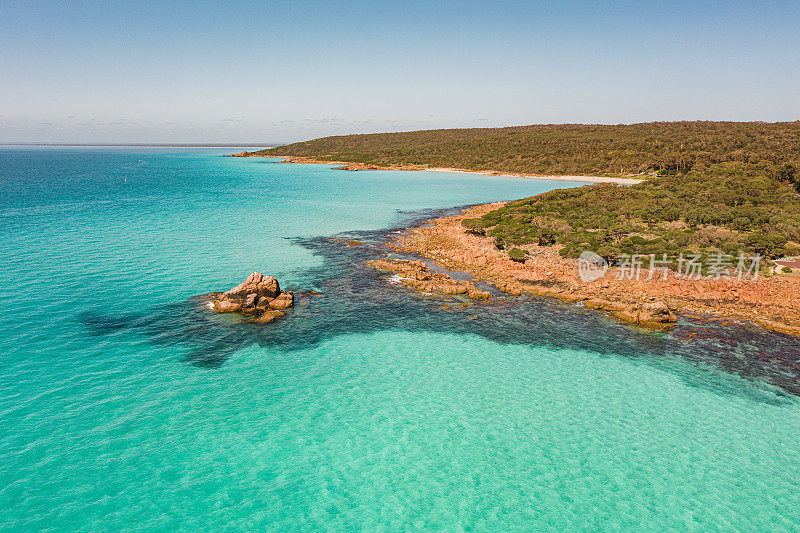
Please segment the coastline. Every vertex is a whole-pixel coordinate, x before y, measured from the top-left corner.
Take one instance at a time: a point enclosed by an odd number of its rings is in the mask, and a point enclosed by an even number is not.
[[[492,176],[563,181],[569,181],[591,183],[608,183],[620,185],[635,185],[646,180],[642,178],[608,177],[598,176],[558,175],[523,174],[490,170],[481,171],[446,167],[429,167],[418,165],[370,165],[362,163],[320,159],[296,156],[284,156],[280,155],[270,156],[255,155],[247,151],[236,154],[232,154],[228,157],[265,157],[286,158],[278,163],[285,164],[315,164],[342,165],[341,170],[357,171],[368,170],[392,170],[438,172],[473,174]]]
[[[466,272],[508,294],[553,297],[603,312],[625,322],[649,328],[667,329],[672,325],[656,319],[650,310],[659,309],[669,315],[693,315],[748,322],[770,331],[800,337],[800,280],[783,276],[760,277],[756,280],[711,279],[689,280],[670,277],[666,280],[617,279],[617,267],[611,267],[603,278],[589,284],[580,281],[576,260],[559,257],[556,246],[527,246],[528,257],[523,263],[512,261],[506,252],[496,249],[491,238],[469,234],[460,224],[462,219],[478,217],[503,205],[499,202],[468,207],[455,215],[432,219],[394,236],[388,247],[396,252],[424,258],[447,270]]]
[[[552,297],[602,312],[625,322],[653,329],[669,329],[677,315],[709,316],[718,319],[743,321],[774,332],[800,337],[800,280],[781,276],[741,281],[726,279],[683,280],[670,278],[666,280],[642,280],[616,279],[617,267],[611,267],[604,278],[592,283],[584,283],[579,278],[576,260],[561,258],[556,247],[527,246],[528,258],[522,263],[511,260],[507,253],[496,249],[491,238],[469,234],[460,224],[464,218],[476,218],[505,204],[498,202],[468,207],[456,215],[432,219],[394,236],[389,246],[396,252],[426,259],[447,270],[465,272],[510,294]],[[243,152],[230,157],[284,157],[283,164],[312,164],[341,165],[340,170],[395,170],[462,173],[552,180],[633,185],[646,180],[634,178],[565,175],[553,176],[408,165],[385,166],[293,156],[264,156]]]
[[[621,185],[633,185],[644,182],[646,179],[615,177],[591,176],[565,175],[551,175],[527,174],[513,173],[494,171],[477,171],[453,168],[425,168],[424,171],[462,173],[498,176],[516,177],[520,178],[539,179],[562,181],[577,181],[591,183],[609,183]]]

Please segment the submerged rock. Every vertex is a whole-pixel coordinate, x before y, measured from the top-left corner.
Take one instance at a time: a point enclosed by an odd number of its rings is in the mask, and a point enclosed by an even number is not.
[[[293,292],[282,291],[277,279],[271,276],[265,276],[258,272],[253,272],[243,283],[223,293],[210,293],[206,307],[215,312],[222,313],[235,312],[256,317],[253,321],[264,323],[271,322],[286,315],[283,311],[292,307],[294,302]]]
[[[265,310],[261,316],[253,320],[254,322],[265,323],[269,323],[274,321],[286,315],[283,311],[273,310]]]
[[[424,293],[438,293],[448,295],[468,295],[469,299],[482,300],[488,300],[491,296],[490,292],[477,289],[472,282],[458,280],[448,275],[430,269],[425,262],[418,260],[412,260],[384,258],[368,262],[372,267],[391,272],[396,273],[395,281]]]

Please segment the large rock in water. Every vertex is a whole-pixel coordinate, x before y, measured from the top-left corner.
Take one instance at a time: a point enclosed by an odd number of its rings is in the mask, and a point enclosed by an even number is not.
[[[243,314],[256,316],[256,322],[270,322],[285,315],[282,311],[292,307],[294,302],[293,293],[281,290],[277,279],[271,276],[265,276],[258,272],[253,272],[243,283],[223,293],[212,293],[213,298],[208,302],[207,307],[216,312],[235,312]]]
[[[254,294],[259,297],[264,296],[268,298],[275,298],[281,293],[277,279],[271,276],[265,276],[258,272],[253,272],[243,283],[223,293],[222,299],[234,300],[243,299],[250,294]]]

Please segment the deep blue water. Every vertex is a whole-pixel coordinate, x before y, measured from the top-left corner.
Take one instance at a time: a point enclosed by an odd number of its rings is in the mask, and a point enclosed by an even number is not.
[[[381,253],[386,233],[451,207],[527,196],[574,183],[429,172],[346,172],[315,165],[280,165],[268,159],[220,158],[228,149],[0,148],[0,332],[3,342],[0,370],[0,530],[298,530],[321,529],[568,530],[631,529],[794,530],[800,523],[800,404],[797,400],[797,341],[747,328],[682,322],[673,334],[643,334],[575,306],[537,299],[494,298],[489,304],[442,309],[442,302],[388,287],[385,277],[362,264]],[[254,269],[277,276],[287,288],[322,291],[326,297],[303,297],[283,321],[265,326],[239,324],[230,316],[209,315],[192,296],[236,285]],[[358,238],[365,246],[347,247],[331,237]]]

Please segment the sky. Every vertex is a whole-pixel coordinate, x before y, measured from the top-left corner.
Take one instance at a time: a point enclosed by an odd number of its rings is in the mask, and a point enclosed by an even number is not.
[[[280,143],[338,134],[458,127],[482,127],[550,123],[624,123],[681,120],[800,121],[800,1],[543,1],[446,2],[406,0],[399,2],[177,2],[154,1],[64,2],[0,0],[0,142],[129,143]]]

